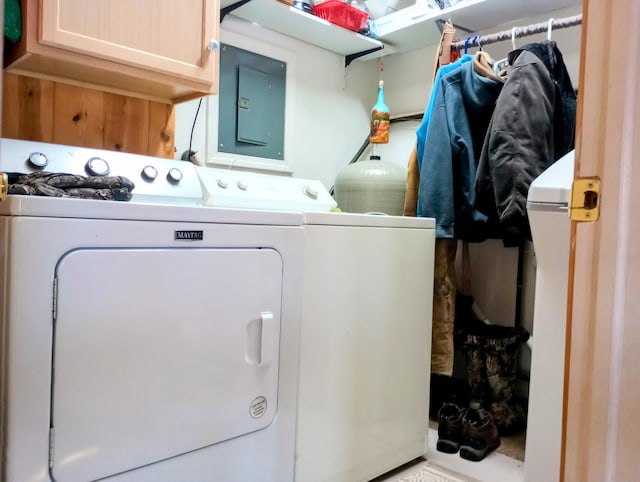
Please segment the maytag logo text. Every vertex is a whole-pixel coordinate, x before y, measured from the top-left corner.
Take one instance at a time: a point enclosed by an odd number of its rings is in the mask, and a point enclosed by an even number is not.
[[[203,231],[199,230],[175,230],[175,240],[199,240],[199,241],[203,240]]]

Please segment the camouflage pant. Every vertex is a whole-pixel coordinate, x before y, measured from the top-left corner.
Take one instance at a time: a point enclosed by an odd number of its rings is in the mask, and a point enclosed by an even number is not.
[[[134,188],[134,184],[126,178],[121,176],[95,176],[87,177],[78,175],[54,173],[43,171],[29,174],[10,173],[8,194],[27,195],[33,195],[55,197],[114,200],[121,201],[129,201],[132,197],[131,192]]]
[[[471,407],[476,408],[486,408],[491,414],[502,435],[507,435],[523,428],[525,423],[524,411],[520,405],[516,403],[514,396],[515,387],[518,349],[521,344],[528,339],[529,335],[523,327],[505,327],[494,325],[483,325],[466,334],[463,345],[467,366],[467,377],[471,390]]]

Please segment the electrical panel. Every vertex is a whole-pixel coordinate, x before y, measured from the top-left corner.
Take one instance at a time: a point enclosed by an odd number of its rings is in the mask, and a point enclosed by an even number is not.
[[[224,44],[221,48],[220,63],[219,115],[218,124],[218,151],[279,160],[284,159],[284,137],[286,74],[286,63],[239,48]]]

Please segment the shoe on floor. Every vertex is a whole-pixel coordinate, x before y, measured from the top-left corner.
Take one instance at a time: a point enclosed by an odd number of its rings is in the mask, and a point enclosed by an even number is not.
[[[438,412],[438,439],[436,447],[438,451],[453,454],[458,452],[462,436],[462,420],[465,410],[454,403],[444,403]]]
[[[486,410],[481,409],[470,408],[466,410],[462,419],[462,439],[460,445],[460,456],[466,460],[475,461],[481,461],[492,451],[500,446],[500,439],[498,429],[491,416]]]

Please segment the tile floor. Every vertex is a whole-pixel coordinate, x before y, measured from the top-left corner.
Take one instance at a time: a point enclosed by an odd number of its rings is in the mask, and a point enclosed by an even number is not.
[[[415,462],[376,479],[372,482],[507,482],[522,482],[524,478],[524,462],[499,453],[492,453],[480,462],[471,462],[463,459],[457,454],[445,454],[435,450],[437,439],[437,430],[429,429],[429,450],[424,459]]]

